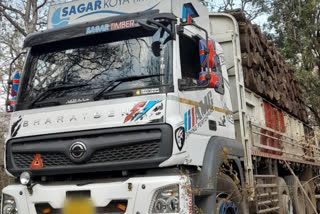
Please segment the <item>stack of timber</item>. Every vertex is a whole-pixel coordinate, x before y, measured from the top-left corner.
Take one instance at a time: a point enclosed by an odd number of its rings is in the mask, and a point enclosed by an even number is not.
[[[307,115],[305,102],[303,96],[302,91],[295,77],[293,69],[289,65],[285,63],[284,57],[276,50],[276,48],[271,41],[266,39],[266,37],[262,34],[259,26],[251,23],[240,10],[225,11],[234,16],[239,24],[240,36],[240,41],[242,57],[242,63],[244,76],[245,86],[280,108],[304,122],[307,122]]]

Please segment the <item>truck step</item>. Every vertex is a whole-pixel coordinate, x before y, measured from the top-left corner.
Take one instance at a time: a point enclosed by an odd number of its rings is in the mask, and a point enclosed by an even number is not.
[[[270,213],[274,213],[278,211],[280,209],[279,204],[279,200],[278,195],[279,197],[277,181],[277,176],[269,174],[270,175],[266,174],[267,175],[254,175],[254,177],[256,181],[256,187],[255,185],[256,193],[256,213],[259,214]]]
[[[259,206],[264,206],[272,204],[279,202],[279,200],[278,199],[275,199],[271,200],[261,201],[256,204]]]
[[[254,178],[275,178],[278,176],[272,175],[254,175]]]
[[[257,197],[261,198],[264,197],[273,196],[277,196],[278,194],[278,192],[272,192],[268,193],[263,193],[257,194]]]
[[[258,211],[258,214],[261,214],[268,213],[276,211],[280,209],[280,207],[276,206],[278,207],[269,208],[261,210]]]
[[[259,184],[255,186],[257,187],[255,188],[274,188],[278,186],[275,184]]]

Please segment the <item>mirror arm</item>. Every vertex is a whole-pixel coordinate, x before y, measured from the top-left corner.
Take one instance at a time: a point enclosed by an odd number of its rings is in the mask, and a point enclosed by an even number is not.
[[[173,32],[168,28],[159,22],[152,20],[148,19],[147,22],[148,24],[148,22],[162,28],[163,29],[170,35],[172,39],[175,39],[175,36]]]

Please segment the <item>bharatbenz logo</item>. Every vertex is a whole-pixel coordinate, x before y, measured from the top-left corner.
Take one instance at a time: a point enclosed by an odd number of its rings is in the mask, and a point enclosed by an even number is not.
[[[51,23],[52,27],[55,28],[62,27],[68,25],[72,21],[82,18],[98,14],[104,14],[104,17],[112,15],[121,15],[141,11],[149,11],[155,8],[160,2],[160,0],[106,0],[86,1],[77,1],[69,3],[63,4],[66,5],[55,9],[53,13],[50,13]],[[146,6],[144,5],[148,6],[141,10],[142,6]],[[105,25],[102,29],[106,29]],[[119,11],[119,9],[123,11]]]
[[[59,115],[54,116],[42,117],[38,119],[29,119],[24,118],[20,115],[13,124],[11,130],[13,137],[16,136],[20,128],[33,127],[48,126],[52,125],[57,126],[64,124],[88,124],[90,121],[96,123],[96,121],[102,122],[103,121],[107,121],[112,118],[118,118],[124,119],[123,123],[137,122],[142,120],[145,122],[162,122],[164,115],[164,105],[162,100],[151,100],[149,101],[144,101],[136,103],[128,104],[116,109],[103,110],[92,112],[88,112],[78,113],[74,112],[70,115],[65,116]]]
[[[81,122],[85,121],[89,119],[95,119],[93,120],[102,119],[111,118],[115,117],[115,112],[113,111],[109,111],[104,113],[100,112],[96,112],[92,114],[84,113],[81,115],[62,116],[58,116],[54,118],[46,118],[34,120],[23,120],[22,123],[22,127],[25,127],[34,126],[34,127],[43,125],[60,124],[76,122]]]
[[[76,142],[74,143],[70,146],[70,147],[69,151],[70,155],[72,158],[73,159],[80,159],[86,154],[87,150],[86,145],[84,143],[80,142]]]

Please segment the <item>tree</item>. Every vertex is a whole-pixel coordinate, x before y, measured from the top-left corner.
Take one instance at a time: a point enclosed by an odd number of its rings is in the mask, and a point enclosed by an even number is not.
[[[209,9],[211,11],[216,11],[220,12],[228,10],[232,10],[236,8],[240,8],[246,15],[249,20],[251,21],[264,14],[270,10],[271,0],[218,0],[220,1],[212,0],[201,0],[202,3],[206,5]]]
[[[20,3],[18,3],[14,1],[10,1],[0,0],[0,15],[1,15],[9,22],[13,25],[15,29],[19,31],[23,36],[25,36],[30,33],[35,32],[37,24],[42,20],[40,19],[39,18],[39,11],[47,2],[47,0],[43,0],[41,3],[39,0],[29,0],[23,1]]]
[[[42,28],[46,24],[46,20],[47,0],[22,0],[18,1],[4,0],[0,0],[0,101],[6,94],[6,90],[9,68],[10,63],[22,50],[22,43],[25,36]],[[7,131],[9,120],[9,114],[4,112],[3,102],[0,102],[1,105],[0,110],[0,148],[3,148],[4,136]],[[0,158],[0,190],[9,183],[12,182],[10,178],[5,175],[3,168],[3,158]],[[22,58],[15,63],[14,69],[18,70],[22,70],[23,62]],[[3,157],[3,150],[0,149],[0,157]]]
[[[290,0],[286,1],[278,0],[274,0],[272,4],[271,17],[268,19],[270,32],[275,32],[270,35],[276,43],[277,46],[288,61],[295,69],[297,78],[305,93],[308,108],[312,114],[311,122],[313,122],[317,125],[320,125],[320,42],[320,5],[318,0]]]
[[[48,6],[48,0],[18,0],[14,1],[8,0],[0,0],[0,105],[1,103],[0,111],[4,110],[3,104],[6,91],[7,82],[10,62],[21,52],[23,40],[26,35],[41,29],[46,25],[46,21]],[[20,58],[14,65],[14,70],[22,71],[23,63],[23,58]]]

